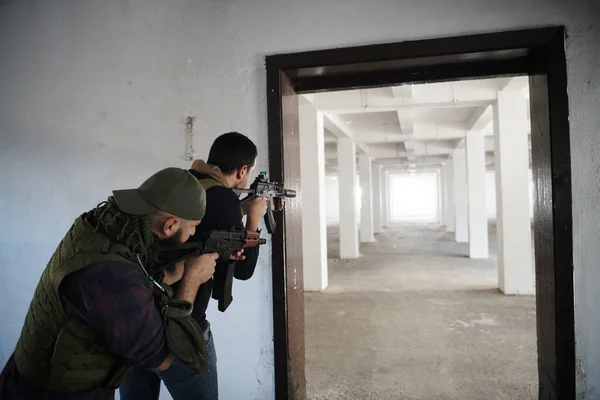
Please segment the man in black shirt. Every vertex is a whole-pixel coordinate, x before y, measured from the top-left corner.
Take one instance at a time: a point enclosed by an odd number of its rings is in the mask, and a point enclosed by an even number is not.
[[[198,179],[206,191],[206,211],[197,232],[213,229],[245,229],[249,231],[258,231],[262,219],[267,211],[267,202],[263,196],[244,203],[243,208],[238,197],[232,189],[248,188],[257,157],[257,148],[249,138],[235,131],[219,136],[212,145],[206,163],[200,160],[194,161],[190,172]],[[194,303],[193,316],[195,320],[203,330],[209,366],[202,374],[196,374],[185,366],[175,375],[172,370],[168,376],[139,368],[135,368],[120,388],[121,400],[141,399],[158,400],[160,388],[160,378],[164,381],[174,400],[218,400],[218,385],[215,348],[209,323],[206,318],[206,311],[213,290],[214,278],[200,286]],[[235,279],[246,280],[253,276],[259,253],[259,247],[245,249],[243,256],[237,258],[234,273]],[[217,263],[215,275],[224,270],[225,265]],[[247,216],[244,228],[243,215]]]

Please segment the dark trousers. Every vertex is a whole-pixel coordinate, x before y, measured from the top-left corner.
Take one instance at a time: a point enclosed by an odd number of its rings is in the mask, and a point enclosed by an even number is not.
[[[174,400],[218,400],[217,357],[210,327],[204,333],[204,339],[207,350],[208,365],[204,372],[198,375],[176,359],[166,371],[156,372],[135,367],[119,388],[121,400],[158,400],[160,392],[160,381],[163,381]]]

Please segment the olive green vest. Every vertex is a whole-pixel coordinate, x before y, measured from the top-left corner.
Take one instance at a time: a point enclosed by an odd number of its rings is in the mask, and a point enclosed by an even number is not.
[[[96,263],[110,261],[131,262],[132,256],[126,246],[112,243],[104,234],[98,232],[86,221],[85,214],[78,218],[60,243],[44,271],[36,289],[15,351],[15,360],[18,371],[22,376],[35,385],[57,392],[75,392],[102,386],[117,388],[125,377],[129,369],[128,364],[110,351],[102,332],[78,321],[69,320],[61,303],[58,290],[63,279],[69,274]]]

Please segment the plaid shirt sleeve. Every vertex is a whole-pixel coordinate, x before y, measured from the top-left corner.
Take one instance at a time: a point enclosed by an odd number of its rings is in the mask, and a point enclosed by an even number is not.
[[[161,314],[155,304],[151,285],[142,271],[134,264],[119,262],[105,262],[92,265],[68,275],[61,284],[59,293],[67,314],[71,318],[80,320],[104,332],[109,347],[117,354],[127,359],[135,365],[149,369],[156,369],[167,356],[168,352]]]

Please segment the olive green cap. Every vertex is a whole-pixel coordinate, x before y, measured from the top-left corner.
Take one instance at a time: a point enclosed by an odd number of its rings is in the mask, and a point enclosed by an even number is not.
[[[162,211],[187,220],[201,220],[205,214],[206,206],[206,194],[199,182],[189,171],[173,167],[163,169],[150,177],[136,189],[120,190],[112,191],[118,207],[125,213],[133,215],[145,215],[158,211]]]

